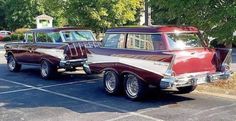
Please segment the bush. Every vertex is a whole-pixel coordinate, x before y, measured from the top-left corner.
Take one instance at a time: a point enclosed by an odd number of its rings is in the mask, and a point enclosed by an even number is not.
[[[15,33],[11,35],[11,39],[14,41],[20,41],[24,39],[24,35],[22,34],[17,34]]]
[[[18,34],[12,34],[11,37],[12,40],[15,41],[13,40],[18,40],[19,36]]]
[[[6,42],[11,41],[11,37],[5,37],[5,39],[4,37],[2,41]]]
[[[16,29],[15,32],[17,34],[23,34],[29,30],[28,28],[18,28],[20,29]]]
[[[24,40],[24,34],[19,34],[19,38],[18,36],[19,40]]]

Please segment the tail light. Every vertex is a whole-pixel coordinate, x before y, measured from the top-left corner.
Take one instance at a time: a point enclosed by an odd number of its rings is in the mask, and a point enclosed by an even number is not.
[[[164,76],[168,77],[172,77],[176,75],[174,71],[172,70],[167,70],[164,75]]]
[[[226,64],[222,64],[221,69],[222,72],[225,72],[230,71],[230,65]]]

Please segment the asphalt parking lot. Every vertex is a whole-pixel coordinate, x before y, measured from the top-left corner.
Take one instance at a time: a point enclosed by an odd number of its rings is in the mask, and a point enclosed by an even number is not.
[[[145,100],[138,102],[134,102],[130,101],[123,96],[115,96],[107,95],[103,89],[103,86],[101,76],[95,75],[88,76],[83,74],[77,74],[57,75],[56,79],[48,81],[40,79],[39,69],[35,67],[23,66],[22,71],[18,73],[12,73],[7,70],[6,62],[1,51],[0,52],[0,121],[150,121],[154,120],[158,121],[162,120],[173,121],[184,121],[182,120],[191,121],[236,121],[236,100],[226,98],[218,97],[196,93],[186,94],[182,95],[175,92],[160,92],[154,89],[150,90],[150,93]]]

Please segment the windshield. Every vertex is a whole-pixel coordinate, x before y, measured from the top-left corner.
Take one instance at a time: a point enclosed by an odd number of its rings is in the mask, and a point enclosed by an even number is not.
[[[199,34],[193,33],[169,33],[167,34],[168,38],[169,44],[172,50],[173,49],[183,49],[187,48],[202,47],[201,41],[198,35]]]
[[[93,32],[87,31],[62,31],[63,36],[65,41],[67,42],[82,41],[95,41],[94,37],[92,33]]]

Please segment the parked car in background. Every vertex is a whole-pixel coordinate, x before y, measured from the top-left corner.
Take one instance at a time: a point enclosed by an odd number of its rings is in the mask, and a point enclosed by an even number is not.
[[[4,35],[0,34],[0,41],[4,39]]]
[[[10,71],[17,72],[21,70],[21,65],[25,64],[31,65],[40,66],[41,74],[42,78],[46,79],[50,79],[54,76],[58,69],[63,69],[66,71],[75,71],[77,67],[83,67],[86,72],[86,65],[87,57],[86,48],[99,47],[101,43],[96,41],[91,31],[90,30],[86,30],[74,28],[49,28],[47,29],[36,29],[30,30],[25,33],[25,39],[23,42],[11,43],[5,45],[7,64]]]
[[[117,94],[124,91],[129,98],[133,100],[141,99],[145,95],[146,91],[150,85],[158,87],[162,89],[177,88],[180,93],[189,93],[195,89],[198,84],[214,82],[220,79],[228,79],[231,74],[230,68],[231,58],[231,49],[220,49],[208,48],[207,46],[201,38],[201,34],[197,28],[185,26],[181,27],[177,26],[148,26],[146,27],[127,27],[115,28],[107,30],[103,43],[102,48],[90,48],[88,55],[88,62],[90,69],[93,73],[100,73],[104,72],[103,81],[105,90],[110,94]]]
[[[0,40],[2,40],[6,37],[10,37],[12,33],[9,31],[2,30],[1,32],[0,30]]]

